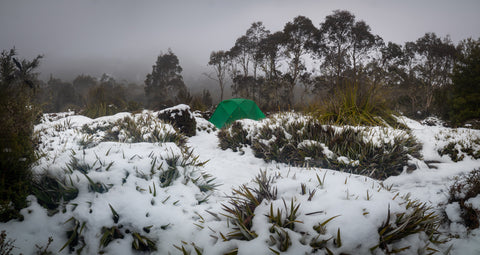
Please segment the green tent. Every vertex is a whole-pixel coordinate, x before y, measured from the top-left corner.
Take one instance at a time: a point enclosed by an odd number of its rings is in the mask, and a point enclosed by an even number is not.
[[[217,128],[221,128],[227,124],[229,124],[237,120],[246,118],[251,119],[257,120],[265,118],[265,116],[259,108],[254,101],[240,98],[231,99],[225,100],[219,103],[215,111],[211,117],[209,121],[214,124]]]

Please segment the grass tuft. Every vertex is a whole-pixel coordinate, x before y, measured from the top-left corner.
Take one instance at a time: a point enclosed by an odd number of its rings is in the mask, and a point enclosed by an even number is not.
[[[396,243],[411,235],[422,232],[426,234],[430,242],[435,244],[445,242],[440,240],[441,235],[438,229],[440,225],[440,219],[426,203],[422,203],[417,201],[413,201],[406,197],[406,212],[391,214],[389,205],[388,212],[386,221],[377,229],[380,237],[379,244],[370,249],[372,252],[378,248],[382,249],[386,254],[393,254],[410,249],[411,246],[397,247]]]
[[[32,194],[36,196],[38,203],[45,208],[49,210],[49,214],[53,214],[59,211],[56,209],[60,206],[64,207],[68,202],[74,199],[78,196],[78,188],[74,187],[71,178],[69,183],[67,183],[66,179],[60,180],[47,174],[40,177],[33,181],[31,189],[32,190]]]

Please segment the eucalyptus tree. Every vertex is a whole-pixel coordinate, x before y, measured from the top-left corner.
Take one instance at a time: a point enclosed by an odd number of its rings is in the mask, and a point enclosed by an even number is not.
[[[249,43],[249,54],[253,67],[253,78],[256,79],[257,77],[257,71],[259,67],[261,61],[259,57],[261,53],[260,42],[267,37],[271,32],[264,27],[263,22],[259,21],[260,22],[255,22],[251,24],[250,28],[247,30],[245,35]]]
[[[296,16],[292,22],[288,22],[284,27],[283,31],[284,41],[283,39],[284,47],[284,54],[288,67],[288,71],[285,73],[284,78],[289,85],[288,88],[288,94],[289,102],[291,105],[294,96],[293,91],[299,79],[307,70],[305,63],[304,56],[311,51],[311,46],[313,43],[315,36],[318,34],[317,29],[309,18],[302,16]]]
[[[225,84],[225,78],[228,66],[229,58],[227,52],[223,51],[219,50],[221,51],[212,51],[210,55],[210,58],[208,64],[209,65],[213,67],[215,73],[215,77],[211,77],[213,76],[207,74],[208,77],[218,82],[220,90],[220,101],[222,101],[223,100]]]
[[[461,42],[458,47],[459,53],[459,58],[453,70],[452,79],[453,85],[452,83],[451,98],[449,104],[451,106],[449,114],[451,121],[455,124],[463,124],[465,121],[473,119],[478,119],[480,115],[480,38],[474,41],[470,38]]]
[[[444,38],[440,38],[434,33],[427,33],[415,42],[413,49],[417,60],[415,65],[417,77],[421,83],[425,94],[425,101],[422,110],[426,112],[430,110],[434,97],[434,91],[439,88],[451,84],[451,80],[450,76],[452,72],[455,61],[457,55],[457,51],[451,40],[448,36]]]
[[[257,72],[260,65],[259,53],[260,49],[259,43],[270,33],[265,27],[262,22],[254,22],[246,32],[246,33],[237,39],[234,46],[229,50],[231,73],[231,77],[233,82],[232,87],[233,93],[237,95],[249,98],[253,98],[254,100],[259,93],[258,82],[256,81],[257,77]],[[250,71],[253,71],[253,76],[250,75]],[[239,68],[243,72],[239,72],[237,67]]]
[[[322,66],[323,71],[329,76],[335,79],[331,82],[338,84],[344,77],[347,71],[351,71],[353,75],[347,75],[355,80],[360,70],[365,64],[365,58],[369,57],[370,53],[380,47],[382,43],[381,38],[372,34],[369,26],[363,21],[356,21],[355,16],[351,13],[345,10],[336,10],[330,15],[326,16],[325,21],[320,24],[320,32],[322,36],[318,37],[322,41],[317,44],[317,57],[323,59]]]
[[[182,68],[179,63],[178,57],[169,49],[167,53],[159,55],[155,64],[152,68],[152,72],[146,76],[145,85],[145,91],[148,107],[155,108],[162,108],[173,105],[177,100],[178,93],[186,89],[186,85],[184,84],[183,77],[181,74]]]

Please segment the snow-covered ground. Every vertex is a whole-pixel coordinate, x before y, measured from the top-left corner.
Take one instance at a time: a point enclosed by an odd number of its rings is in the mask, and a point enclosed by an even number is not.
[[[41,207],[34,196],[29,196],[30,206],[22,210],[25,220],[0,223],[0,230],[5,230],[9,239],[15,240],[14,254],[36,254],[36,245],[45,247],[50,236],[54,239],[48,249],[55,254],[69,254],[69,247],[61,248],[69,242],[68,230],[75,230],[79,237],[75,250],[82,249],[82,254],[135,254],[131,242],[148,239],[155,242],[156,250],[151,254],[183,254],[177,247],[195,253],[194,248],[200,248],[206,254],[223,254],[233,251],[243,254],[273,254],[282,250],[281,241],[288,236],[290,246],[281,254],[327,254],[327,250],[337,254],[386,254],[385,250],[378,248],[370,250],[380,242],[378,230],[391,214],[408,213],[408,201],[426,203],[440,216],[448,215],[452,223],[445,222],[440,230],[448,241],[442,244],[431,244],[425,233],[411,234],[388,248],[410,247],[399,254],[427,254],[437,249],[441,254],[450,249],[450,254],[480,254],[480,229],[469,231],[459,223],[459,209],[447,204],[448,190],[456,177],[480,168],[480,161],[467,156],[455,163],[446,155],[440,156],[438,151],[451,141],[470,141],[480,138],[479,130],[445,128],[441,126],[428,126],[403,117],[404,122],[423,145],[423,160],[411,159],[418,169],[382,181],[328,169],[294,167],[256,158],[248,147],[239,152],[219,149],[217,133],[205,119],[196,117],[197,125],[205,128],[186,140],[187,149],[174,139],[162,141],[157,138],[170,137],[175,132],[172,126],[158,121],[154,112],[145,112],[135,115],[125,113],[94,119],[67,113],[45,116],[44,122],[34,127],[41,139],[39,151],[40,158],[33,171],[40,176],[45,173],[79,189],[77,197],[61,206],[54,212]],[[271,183],[277,190],[277,198],[271,201],[263,200],[255,209],[251,229],[257,237],[249,241],[232,239],[224,242],[234,230],[224,206],[231,206],[233,188],[240,191],[242,186],[255,187],[254,180],[262,171],[272,179]],[[293,207],[299,206],[293,228],[274,228],[268,217],[271,209],[286,215]],[[141,126],[141,142],[132,142],[134,135],[122,123],[126,117]],[[123,238],[113,238],[106,247],[101,242],[108,230],[118,231]],[[171,183],[165,181],[168,171],[176,168],[178,177]],[[312,242],[325,240],[324,245],[327,249],[312,249]],[[212,178],[218,186],[213,190],[206,189]],[[249,125],[255,125],[254,121],[245,121]],[[480,204],[480,196],[474,203]]]

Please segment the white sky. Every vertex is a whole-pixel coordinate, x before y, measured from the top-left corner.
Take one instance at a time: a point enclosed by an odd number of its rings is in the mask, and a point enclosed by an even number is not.
[[[21,57],[28,58],[41,54],[45,56],[39,70],[44,78],[52,74],[57,77],[69,80],[82,73],[100,77],[103,72],[112,74],[119,79],[142,82],[159,54],[171,48],[179,58],[184,71],[183,75],[187,79],[198,76],[207,69],[209,53],[214,50],[229,49],[237,38],[246,32],[252,22],[263,21],[268,30],[275,31],[281,30],[285,23],[300,15],[310,18],[317,27],[333,10],[344,9],[353,13],[358,20],[364,20],[372,27],[372,32],[379,35],[386,41],[391,41],[402,44],[406,41],[413,41],[422,36],[427,32],[433,32],[442,37],[449,34],[454,42],[470,37],[480,38],[480,0],[459,0],[455,1],[439,0],[301,0],[293,1],[279,0],[170,0],[166,1],[156,0],[0,0],[0,49],[4,50],[16,47]]]

